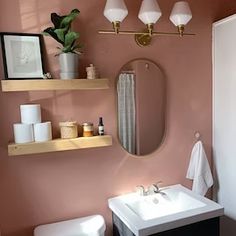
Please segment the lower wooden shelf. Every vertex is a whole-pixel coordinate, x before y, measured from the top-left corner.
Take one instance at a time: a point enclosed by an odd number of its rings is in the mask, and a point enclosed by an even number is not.
[[[109,135],[104,135],[104,136],[82,137],[81,137],[74,139],[57,139],[45,142],[38,142],[22,144],[9,144],[8,147],[8,155],[11,156],[25,155],[30,154],[34,154],[52,152],[64,151],[80,149],[91,148],[100,147],[111,146],[112,144],[112,137]]]

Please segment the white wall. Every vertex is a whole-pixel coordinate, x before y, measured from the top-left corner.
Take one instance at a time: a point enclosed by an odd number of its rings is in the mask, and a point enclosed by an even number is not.
[[[218,181],[218,186],[215,186],[214,193],[219,203],[224,206],[226,218],[225,216],[221,222],[221,236],[236,236],[236,15],[232,16],[215,23],[213,26],[213,152],[215,167],[215,174]]]

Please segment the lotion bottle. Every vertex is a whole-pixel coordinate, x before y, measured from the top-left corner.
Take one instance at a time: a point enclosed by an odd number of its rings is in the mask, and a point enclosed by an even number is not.
[[[104,126],[102,117],[99,117],[98,131],[98,135],[100,136],[104,135]]]

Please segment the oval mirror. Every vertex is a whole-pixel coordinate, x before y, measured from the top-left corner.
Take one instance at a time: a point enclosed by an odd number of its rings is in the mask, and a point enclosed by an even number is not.
[[[152,61],[145,59],[136,59],[124,65],[121,69],[117,78],[117,100],[118,122],[118,134],[119,140],[124,149],[134,155],[141,156],[149,154],[155,151],[160,145],[164,137],[165,127],[165,112],[166,88],[164,75],[159,67]]]

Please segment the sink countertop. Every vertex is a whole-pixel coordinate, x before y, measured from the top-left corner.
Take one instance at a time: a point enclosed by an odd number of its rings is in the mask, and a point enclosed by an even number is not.
[[[108,199],[109,207],[136,236],[145,236],[165,231],[209,219],[221,216],[225,213],[223,207],[213,201],[194,193],[190,190],[179,184],[162,188],[161,189],[161,194],[159,193],[147,196],[140,196],[135,192]],[[163,195],[170,198],[167,203],[156,203]],[[146,202],[153,200],[148,211],[142,213],[142,205],[145,209]],[[166,206],[168,207],[166,213],[162,208]],[[179,195],[184,196],[181,203]],[[177,210],[174,210],[175,204],[178,205]],[[134,204],[132,203],[141,203],[141,205]],[[171,211],[172,207],[174,211]],[[159,210],[162,209],[162,212]]]

